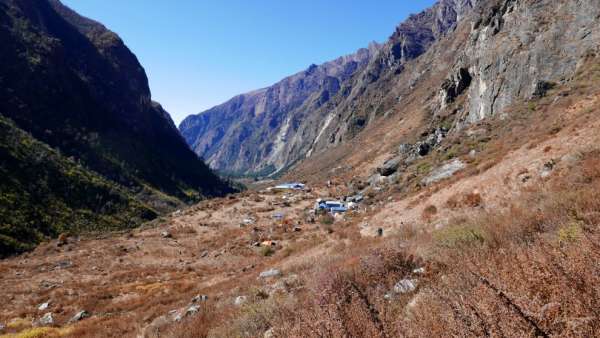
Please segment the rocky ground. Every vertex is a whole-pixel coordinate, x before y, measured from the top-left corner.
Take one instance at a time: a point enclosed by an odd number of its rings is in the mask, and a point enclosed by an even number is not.
[[[118,322],[115,335],[144,332],[172,323],[194,312],[194,306],[204,301],[233,303],[242,302],[245,296],[241,289],[253,284],[268,284],[283,271],[288,278],[293,278],[294,267],[310,262],[310,255],[321,254],[337,240],[324,224],[316,223],[309,213],[318,197],[331,197],[326,188],[313,191],[285,192],[249,192],[227,198],[207,201],[154,222],[132,232],[78,238],[73,236],[42,244],[34,252],[0,262],[2,292],[0,300],[4,305],[0,313],[1,332],[18,332],[33,327],[52,327],[77,326],[80,321],[91,321],[107,325]],[[271,278],[260,278],[263,271],[271,271]],[[72,319],[81,311],[85,311],[85,318]],[[283,285],[276,283],[270,286],[275,290]],[[351,217],[360,217],[361,211],[356,211]]]
[[[513,105],[506,116],[487,120],[434,139],[428,136],[361,164],[338,171],[340,164],[352,164],[353,158],[308,177],[304,171],[291,172],[307,182],[310,190],[281,192],[258,188],[224,198],[208,200],[128,232],[62,238],[40,245],[35,251],[0,261],[0,333],[9,337],[78,336],[95,337],[176,336],[303,336],[310,327],[315,336],[331,336],[351,332],[376,336],[442,329],[433,313],[457,317],[443,325],[461,332],[549,336],[548,332],[578,336],[593,336],[599,327],[596,315],[600,296],[592,286],[598,281],[597,244],[600,207],[593,197],[600,178],[598,102],[600,98],[595,81],[600,71],[595,62],[577,75],[577,82],[553,89],[547,96]],[[365,198],[355,210],[337,218],[313,217],[310,212],[317,198],[340,198],[361,192]],[[432,142],[430,152],[412,156],[423,143]],[[503,323],[515,322],[514,326],[493,326],[494,318],[504,318]],[[368,318],[363,326],[353,327],[359,318]],[[439,296],[451,292],[455,302]],[[345,306],[335,308],[342,299]]]
[[[0,262],[1,333],[40,336],[153,336],[175,330],[208,306],[234,311],[257,297],[270,297],[276,294],[301,294],[305,292],[306,274],[319,269],[328,259],[346,252],[375,248],[400,238],[408,231],[421,232],[443,228],[457,215],[467,212],[501,209],[523,192],[540,184],[553,175],[563,175],[570,165],[599,142],[598,128],[600,123],[592,117],[600,95],[588,95],[580,99],[566,99],[553,103],[553,107],[563,109],[561,130],[506,147],[497,148],[491,143],[488,151],[472,152],[446,163],[460,161],[465,167],[440,178],[438,169],[423,174],[417,179],[428,182],[414,192],[400,190],[374,170],[377,179],[364,186],[351,185],[336,177],[330,182],[314,183],[308,191],[287,191],[253,190],[221,199],[209,200],[153,222],[131,232],[81,237],[65,237],[45,243],[32,252]],[[357,209],[341,217],[329,220],[312,216],[310,212],[317,198],[340,198],[355,193],[360,187],[366,198]],[[418,277],[398,281],[397,292],[412,292]],[[485,160],[493,152],[497,158],[492,166]]]

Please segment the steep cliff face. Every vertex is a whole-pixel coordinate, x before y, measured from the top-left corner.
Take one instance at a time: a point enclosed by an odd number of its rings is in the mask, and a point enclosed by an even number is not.
[[[181,132],[189,145],[215,169],[239,174],[256,173],[270,174],[284,168],[296,160],[307,151],[310,140],[317,136],[319,125],[323,117],[313,115],[321,107],[330,105],[330,100],[340,92],[343,83],[365,67],[379,49],[379,45],[373,43],[369,48],[360,50],[354,54],[342,57],[319,66],[312,65],[304,71],[289,77],[270,87],[238,96],[223,104],[197,115],[186,118],[180,125]]]
[[[145,72],[135,57],[123,43],[119,37],[94,21],[81,17],[56,1],[2,0],[2,28],[0,37],[5,48],[1,56],[0,112],[15,121],[20,128],[32,133],[34,137],[59,149],[67,155],[76,157],[95,170],[125,184],[140,180],[170,194],[186,199],[186,189],[198,190],[208,195],[219,193],[225,187],[187,147],[168,116],[158,104],[152,102]]]
[[[578,63],[587,52],[600,44],[600,4],[594,0],[575,1],[569,0],[547,1],[526,1],[504,0],[490,2],[481,8],[473,24],[473,29],[463,53],[456,62],[458,66],[462,65],[468,68],[474,80],[468,92],[468,103],[465,109],[467,122],[473,122],[502,113],[505,108],[517,99],[543,95],[545,91],[557,84],[567,82],[575,71]]]
[[[245,173],[258,172],[268,167],[267,173],[288,168],[307,159],[313,168],[325,169],[332,165],[327,156],[335,153],[338,162],[350,156],[353,141],[375,143],[379,146],[369,150],[375,158],[402,143],[424,139],[441,128],[444,135],[491,116],[502,114],[515,101],[541,96],[556,85],[569,80],[583,56],[600,43],[598,20],[600,5],[592,0],[529,1],[501,0],[441,0],[432,7],[400,24],[388,41],[377,49],[360,67],[344,80],[337,81],[335,95],[329,97],[325,104],[301,105],[299,109],[282,112],[279,106],[274,106],[270,116],[275,117],[271,134],[254,127],[260,116],[242,112],[244,106],[261,107],[257,102],[248,102],[248,95],[241,96],[227,103],[227,114],[220,108],[190,118],[180,126],[189,144],[215,168]],[[391,129],[394,124],[398,130],[410,126],[411,132],[396,132]],[[241,152],[245,140],[253,139]],[[238,130],[237,137],[230,137],[232,130]],[[252,94],[264,95],[269,89]],[[254,147],[260,143],[267,147]]]
[[[447,32],[432,43],[425,53],[402,64],[402,53],[393,54],[392,50],[408,50],[396,44],[406,40],[395,35],[357,79],[353,87],[356,94],[354,101],[340,100],[335,106],[339,117],[316,143],[314,153],[294,169],[294,174],[308,179],[335,167],[327,158],[334,157],[338,165],[357,175],[365,175],[365,170],[376,174],[375,167],[384,168],[386,160],[397,162],[407,153],[413,154],[424,143],[431,150],[419,156],[426,156],[442,144],[440,139],[459,134],[462,130],[487,118],[510,118],[512,104],[530,100],[530,110],[535,110],[533,101],[559,85],[567,85],[588,55],[596,54],[600,41],[600,3],[590,0],[579,1],[575,0],[542,1],[482,0],[476,2],[461,2],[462,11],[441,10],[437,13],[450,13],[458,20]],[[360,133],[353,135],[347,125],[358,116],[363,116],[367,123]],[[357,155],[355,149],[367,149],[367,155]],[[448,5],[450,2],[439,2],[438,6]],[[395,166],[402,168],[406,163]]]
[[[57,233],[57,229],[78,229],[77,223],[92,223],[92,213],[103,208],[103,203],[114,204],[104,209],[114,216],[133,199],[151,214],[168,210],[182,201],[190,201],[202,197],[220,195],[231,190],[189,149],[168,115],[159,104],[152,102],[146,74],[136,58],[118,36],[97,22],[81,17],[55,0],[0,0],[0,112],[8,134],[17,135],[26,143],[34,142],[56,150],[58,155],[27,154],[36,147],[18,147],[13,138],[3,140],[4,154],[0,161],[4,179],[19,195],[0,199],[0,212],[15,213],[22,211],[20,218],[4,218],[0,238],[13,238],[24,228],[41,230],[36,236],[28,235],[27,242]],[[80,178],[68,176],[71,170],[51,169],[64,160],[74,162],[94,180],[100,176],[104,189],[117,189],[125,198],[76,201],[69,198],[69,194],[56,194],[60,208],[44,202],[51,192],[46,188],[58,181],[74,185]],[[28,178],[15,171],[20,160],[24,165],[33,161],[43,166],[49,174]],[[72,206],[92,212],[87,217],[63,217],[73,211]],[[27,194],[39,197],[20,199]],[[131,226],[134,222],[126,221],[122,226]],[[94,191],[86,182],[83,186]]]
[[[214,168],[218,170],[244,174],[269,174],[285,170],[298,161],[355,136],[380,113],[383,106],[377,102],[382,98],[391,78],[404,71],[405,64],[426,52],[433,43],[452,29],[460,18],[473,7],[475,0],[443,0],[431,8],[417,15],[412,16],[399,26],[390,39],[383,46],[373,45],[354,54],[320,66],[312,66],[304,72],[295,75],[269,88],[239,96],[220,106],[188,118],[179,127],[189,145]]]

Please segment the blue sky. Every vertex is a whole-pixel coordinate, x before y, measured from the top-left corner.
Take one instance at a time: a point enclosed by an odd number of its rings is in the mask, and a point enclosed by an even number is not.
[[[416,13],[433,4],[434,0],[194,0],[62,0],[65,4],[82,14],[99,21],[120,35],[137,56],[147,72],[154,100],[159,101],[171,114],[177,124],[189,114],[195,114],[221,103],[236,95],[270,85],[315,63],[319,64],[364,47],[371,41],[383,42],[390,36],[396,25],[412,13]]]

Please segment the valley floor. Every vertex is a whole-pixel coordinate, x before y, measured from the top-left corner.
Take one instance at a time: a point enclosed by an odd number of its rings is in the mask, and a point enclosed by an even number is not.
[[[589,92],[539,104],[534,113],[499,130],[478,154],[457,154],[467,167],[446,180],[410,191],[388,186],[369,190],[358,209],[334,220],[319,216],[313,221],[309,212],[317,198],[337,198],[352,193],[344,183],[329,187],[323,182],[312,182],[312,191],[297,192],[250,191],[224,198],[206,201],[163,218],[131,232],[47,242],[30,253],[0,261],[0,333],[9,337],[78,336],[93,337],[164,337],[218,337],[259,336],[270,337],[521,336],[565,336],[590,337],[600,335],[600,199],[600,121],[597,117],[600,95]],[[487,133],[484,124],[468,131]],[[71,319],[82,310],[88,317]]]

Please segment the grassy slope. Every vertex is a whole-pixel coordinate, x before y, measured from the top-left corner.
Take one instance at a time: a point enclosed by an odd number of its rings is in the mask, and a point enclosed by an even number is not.
[[[120,187],[62,155],[15,126],[12,122],[0,116],[0,188],[0,256],[31,249],[34,245],[45,237],[69,231],[118,229],[131,227],[156,216],[156,212],[133,198],[129,193]]]
[[[456,208],[461,211],[446,226],[438,228],[424,216],[421,223],[382,240],[370,239],[354,243],[346,249],[311,262],[310,267],[301,273],[305,283],[300,292],[269,298],[257,297],[238,309],[206,308],[198,318],[173,329],[173,335],[180,337],[215,336],[260,336],[271,327],[274,337],[444,337],[448,336],[561,337],[594,337],[600,335],[600,271],[597,263],[600,259],[600,204],[597,197],[600,186],[600,151],[596,143],[579,150],[573,149],[569,159],[559,164],[551,176],[523,190],[521,195],[506,202],[503,208],[494,207],[474,195],[438,208]],[[575,75],[573,81],[552,91],[548,97],[515,104],[508,120],[489,121],[491,137],[483,142],[466,138],[448,139],[438,154],[411,169],[415,178],[401,183],[411,187],[393,196],[403,198],[419,189],[419,166],[425,164],[434,167],[450,158],[467,156],[469,149],[480,148],[479,160],[470,164],[475,168],[430,189],[433,195],[445,184],[459,184],[462,178],[478,175],[501,163],[507,153],[530,147],[537,147],[546,140],[551,140],[561,131],[575,135],[598,120],[598,109],[589,98],[597,97],[600,68],[596,55],[591,55]],[[417,288],[412,293],[385,295],[403,278],[417,280]],[[424,273],[413,272],[423,266]]]

